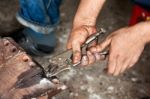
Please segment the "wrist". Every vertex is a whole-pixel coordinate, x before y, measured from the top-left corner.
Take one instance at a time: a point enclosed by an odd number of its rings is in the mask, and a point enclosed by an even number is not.
[[[73,22],[73,29],[83,26],[86,26],[95,27],[96,23],[96,18],[89,18],[79,17],[81,18],[76,18]]]
[[[150,41],[150,22],[146,21],[148,22],[142,22],[134,26],[133,27],[136,32],[140,34],[139,35],[142,41],[144,41],[144,43],[149,43]]]
[[[150,22],[146,21],[148,22],[145,22],[141,23],[142,30],[141,33],[143,31],[144,38],[143,38],[147,44],[148,43],[150,42]],[[139,31],[140,31],[140,30],[139,29]]]

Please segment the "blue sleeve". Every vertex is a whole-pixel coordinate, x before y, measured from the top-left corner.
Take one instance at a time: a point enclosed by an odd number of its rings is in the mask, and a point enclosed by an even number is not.
[[[140,5],[144,7],[149,9],[150,11],[150,0],[134,0],[135,3]]]

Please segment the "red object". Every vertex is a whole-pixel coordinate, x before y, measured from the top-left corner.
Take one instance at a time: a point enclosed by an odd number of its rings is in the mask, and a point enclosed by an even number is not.
[[[150,20],[150,11],[149,11],[146,9],[145,9],[138,5],[134,5],[131,18],[129,24],[130,26],[142,21],[145,21]]]

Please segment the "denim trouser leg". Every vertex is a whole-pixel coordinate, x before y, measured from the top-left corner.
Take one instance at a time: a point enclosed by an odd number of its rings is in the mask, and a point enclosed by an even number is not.
[[[58,22],[59,18],[59,8],[61,1],[62,0],[19,0],[20,2],[20,9],[17,15],[17,18],[19,22],[27,27],[28,27],[34,30],[34,31],[46,34],[51,32],[53,29],[52,27]]]
[[[51,52],[55,46],[56,44],[56,39],[55,34],[53,31],[54,28],[57,23],[58,23],[59,19],[59,8],[61,1],[62,0],[19,0],[20,2],[20,9],[18,12],[16,17],[19,22],[23,25],[27,27],[22,33],[25,36],[21,36],[25,38],[25,39],[21,40],[23,39],[19,40],[21,41],[20,45],[28,52],[32,54],[39,55],[39,53],[44,52]]]

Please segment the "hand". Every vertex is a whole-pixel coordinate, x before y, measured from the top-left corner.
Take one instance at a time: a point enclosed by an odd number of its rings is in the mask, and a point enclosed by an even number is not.
[[[116,76],[121,73],[122,73],[127,69],[132,67],[138,60],[143,50],[145,45],[147,42],[145,38],[146,38],[145,34],[146,32],[144,30],[140,29],[140,25],[135,26],[126,28],[123,28],[119,30],[114,32],[106,38],[106,40],[102,43],[90,49],[91,52],[94,53],[100,52],[109,47],[109,51],[108,68],[108,73]]]
[[[73,63],[76,63],[80,61],[81,59],[81,45],[85,42],[88,37],[94,33],[96,33],[96,29],[95,26],[88,26],[85,25],[81,26],[77,28],[73,29],[71,33],[67,44],[67,48],[70,49],[72,48],[73,52]]]

